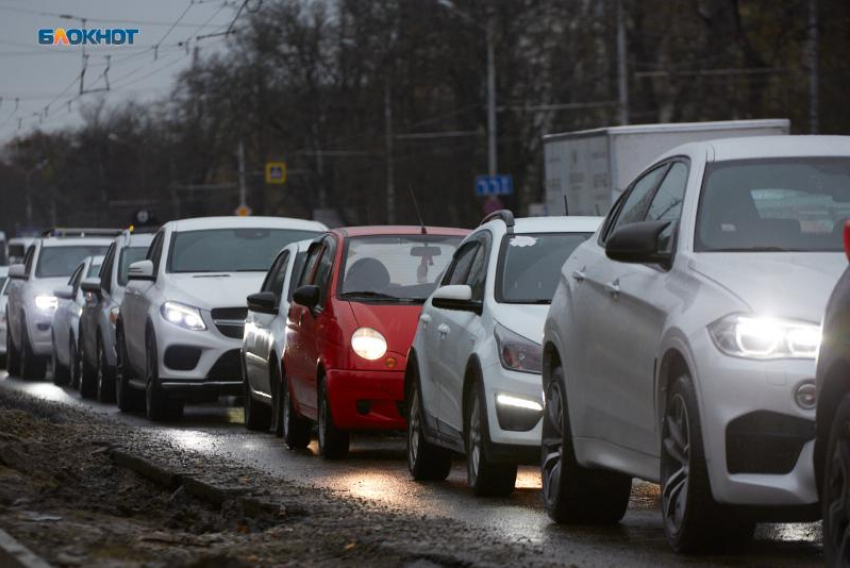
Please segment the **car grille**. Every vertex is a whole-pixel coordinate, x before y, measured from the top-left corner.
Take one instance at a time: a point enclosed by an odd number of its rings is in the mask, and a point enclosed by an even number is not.
[[[767,411],[758,411],[737,418],[728,425],[726,435],[727,468],[730,474],[742,473],[761,474],[785,474],[791,472],[794,468],[804,445],[815,437],[814,421]]]
[[[211,311],[212,318],[219,332],[228,338],[243,339],[244,323],[248,312],[247,308],[216,308]]]
[[[238,381],[242,379],[241,362],[241,354],[239,349],[235,349],[227,352],[219,358],[210,370],[207,376],[207,380],[220,381]]]

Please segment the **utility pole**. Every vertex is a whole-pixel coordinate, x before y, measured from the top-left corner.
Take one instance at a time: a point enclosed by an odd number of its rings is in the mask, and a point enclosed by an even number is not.
[[[237,151],[239,174],[239,207],[247,207],[247,192],[245,168],[244,143],[240,140]]]
[[[391,90],[391,84],[388,78],[385,83],[385,99],[384,103],[385,131],[386,174],[386,192],[387,224],[395,224],[395,195],[393,141],[394,137],[393,130],[393,124]]]
[[[808,41],[808,50],[810,74],[810,106],[809,110],[810,126],[810,134],[816,134],[819,132],[819,103],[818,99],[819,85],[819,57],[818,34],[818,7],[817,0],[809,0]]]
[[[629,124],[629,100],[627,68],[627,46],[626,41],[625,18],[623,7],[623,0],[617,0],[616,7],[617,31],[618,71],[619,116],[621,125],[625,125]]]
[[[489,175],[494,176],[498,174],[497,141],[496,102],[496,76],[494,47],[495,39],[494,20],[491,15],[488,19],[486,28],[487,70],[487,83],[488,105],[487,113],[488,129],[488,171]]]

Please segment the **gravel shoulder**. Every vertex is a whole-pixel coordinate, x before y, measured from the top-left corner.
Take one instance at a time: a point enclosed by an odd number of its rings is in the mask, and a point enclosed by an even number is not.
[[[450,520],[401,513],[368,501],[289,483],[244,466],[181,449],[105,417],[10,391],[0,391],[0,527],[52,564],[59,566],[161,566],[352,565],[386,566],[565,565],[570,559],[547,557],[543,548],[524,542],[506,542],[493,533]],[[115,450],[149,460],[209,487],[219,488],[219,503],[195,497],[185,484],[174,490],[152,482],[115,463]]]

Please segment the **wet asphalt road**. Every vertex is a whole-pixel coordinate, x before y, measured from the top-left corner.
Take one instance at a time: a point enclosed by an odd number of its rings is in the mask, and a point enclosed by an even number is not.
[[[823,565],[820,524],[760,525],[753,548],[738,555],[685,557],[675,555],[667,547],[659,510],[654,503],[658,488],[646,483],[635,484],[629,512],[617,527],[560,527],[550,522],[540,503],[540,480],[536,468],[521,468],[516,493],[507,499],[476,499],[466,487],[464,463],[457,461],[447,482],[420,484],[410,480],[406,467],[404,438],[400,436],[353,436],[350,457],[342,462],[327,462],[318,457],[315,440],[304,452],[288,452],[282,441],[272,435],[247,432],[242,423],[242,410],[222,404],[187,406],[184,419],[178,423],[154,425],[141,416],[121,414],[115,406],[80,400],[78,394],[46,382],[26,382],[0,373],[0,388],[24,391],[33,396],[112,416],[125,424],[155,432],[180,447],[236,461],[298,483],[379,502],[385,506],[409,513],[455,519],[492,531],[507,541],[525,541],[552,551],[558,551],[567,564],[608,566],[689,565],[712,566],[818,566]]]

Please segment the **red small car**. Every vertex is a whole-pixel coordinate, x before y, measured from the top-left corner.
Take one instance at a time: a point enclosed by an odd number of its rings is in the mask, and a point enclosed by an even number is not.
[[[422,305],[433,290],[461,240],[469,232],[461,229],[403,226],[343,228],[328,231],[310,246],[288,316],[285,348],[282,365],[282,417],[285,443],[291,448],[305,448],[310,442],[312,422],[317,422],[320,453],[327,458],[344,457],[348,451],[350,430],[403,430],[406,425],[402,412],[404,397],[403,387],[406,356],[415,334]]]

